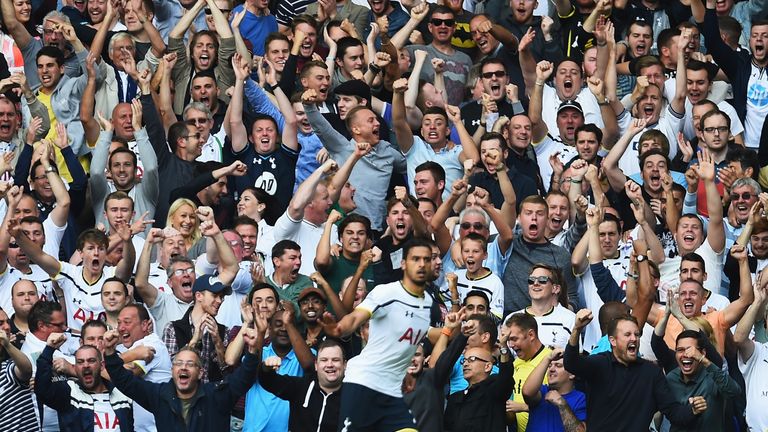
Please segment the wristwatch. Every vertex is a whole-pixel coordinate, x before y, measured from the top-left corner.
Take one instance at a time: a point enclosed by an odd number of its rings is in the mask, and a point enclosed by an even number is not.
[[[55,168],[51,165],[47,167],[49,168],[44,169],[46,174],[49,173],[55,172]]]
[[[499,352],[500,352],[501,355],[505,355],[505,356],[509,354],[509,349],[507,348],[500,348]]]
[[[648,259],[649,258],[645,255],[637,255],[636,258],[637,262],[639,263],[644,261]]]

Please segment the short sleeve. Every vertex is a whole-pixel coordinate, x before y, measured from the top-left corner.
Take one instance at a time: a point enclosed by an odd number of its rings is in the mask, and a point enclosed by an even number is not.
[[[60,267],[59,271],[52,279],[57,281],[63,278],[65,274],[71,276],[77,274],[77,268],[78,267],[66,262],[60,261],[59,263]],[[65,286],[68,286],[68,284],[60,284],[62,289],[66,290]]]
[[[372,290],[358,306],[356,309],[361,309],[366,311],[372,316],[377,312],[378,308],[384,304],[388,299],[385,294],[386,286],[379,286],[378,289]]]
[[[763,361],[768,361],[768,345],[766,344],[754,342],[754,351],[751,357],[745,362],[739,352],[738,357],[738,365],[741,372],[744,375],[745,381],[750,382],[750,375],[758,372],[759,364]]]

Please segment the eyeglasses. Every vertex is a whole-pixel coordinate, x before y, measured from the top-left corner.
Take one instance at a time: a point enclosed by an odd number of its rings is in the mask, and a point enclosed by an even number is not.
[[[199,368],[198,362],[190,361],[174,360],[171,364],[175,367],[198,368]]]
[[[455,25],[455,20],[453,19],[444,19],[432,18],[430,21],[431,24],[435,26],[440,26],[444,24],[448,27],[454,27]]]
[[[67,322],[52,322],[48,324],[48,325],[52,327],[56,327],[60,329],[65,328],[67,324],[65,323]]]
[[[468,229],[472,228],[475,230],[481,230],[486,229],[486,225],[482,223],[478,222],[472,223],[466,222],[464,222],[460,224],[460,228],[464,230],[470,230]]]
[[[733,201],[739,200],[739,199],[747,201],[751,199],[753,196],[753,194],[749,192],[744,192],[740,194],[736,193],[731,193],[730,196],[730,200]]]
[[[32,177],[33,181],[37,181],[46,180],[47,178],[48,177],[45,175],[40,176]]]
[[[500,70],[496,71],[486,72],[482,73],[482,77],[486,79],[490,79],[495,76],[495,77],[500,78],[506,76],[506,71],[502,70]]]
[[[197,132],[199,133],[192,134],[184,137],[186,139],[192,138],[193,137],[199,140],[201,139],[201,133]]]
[[[726,126],[719,126],[717,127],[707,127],[703,128],[704,132],[712,134],[716,131],[720,134],[723,134],[728,132],[730,127]]]
[[[173,275],[177,276],[181,276],[187,274],[193,274],[195,270],[194,269],[193,267],[189,267],[191,268],[183,269],[178,269],[173,272]]]
[[[533,284],[537,283],[540,285],[544,285],[552,280],[549,276],[540,276],[536,277],[532,276],[528,276],[528,285],[535,285]]]
[[[478,361],[480,361],[484,363],[491,363],[491,361],[489,360],[484,359],[477,356],[468,356],[470,357],[465,357],[461,359],[461,364],[470,363],[474,363]]]

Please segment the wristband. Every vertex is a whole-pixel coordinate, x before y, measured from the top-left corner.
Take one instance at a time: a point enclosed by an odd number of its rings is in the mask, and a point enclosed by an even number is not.
[[[607,42],[601,42],[603,43],[597,42],[596,41],[596,45],[599,47],[606,46],[607,44]]]
[[[544,85],[544,81],[538,81],[538,79],[535,83],[536,86],[542,86]]]
[[[450,337],[452,334],[452,330],[446,327],[443,327],[441,331],[441,334],[447,336],[445,337]]]
[[[580,179],[576,179],[572,178],[571,177],[570,182],[576,184],[582,183],[582,180]]]
[[[381,72],[382,69],[377,65],[374,63],[370,63],[369,65],[369,69],[375,73],[377,74]]]

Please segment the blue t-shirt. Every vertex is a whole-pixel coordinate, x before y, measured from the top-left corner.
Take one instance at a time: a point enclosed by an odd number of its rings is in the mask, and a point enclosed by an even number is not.
[[[275,15],[258,16],[247,10],[240,24],[240,33],[244,39],[249,40],[252,44],[253,54],[263,56],[265,52],[265,43],[267,36],[271,33],[278,31],[278,26]],[[243,10],[244,6],[240,4],[231,11],[233,16]]]
[[[546,385],[541,386],[542,400],[530,412],[527,427],[527,432],[560,432],[564,431],[562,418],[557,407],[544,399],[550,388]],[[587,416],[586,407],[586,397],[584,393],[577,390],[574,390],[566,394],[561,395],[569,405],[576,418],[581,421],[585,421]]]
[[[266,390],[257,382],[247,391],[245,405],[245,415],[243,427],[243,432],[254,432],[287,431],[290,412],[290,402],[279,398]],[[283,359],[277,374],[298,377],[302,377],[304,372],[292,349]],[[262,349],[262,360],[276,355],[271,343]],[[316,354],[315,350],[311,351]]]

